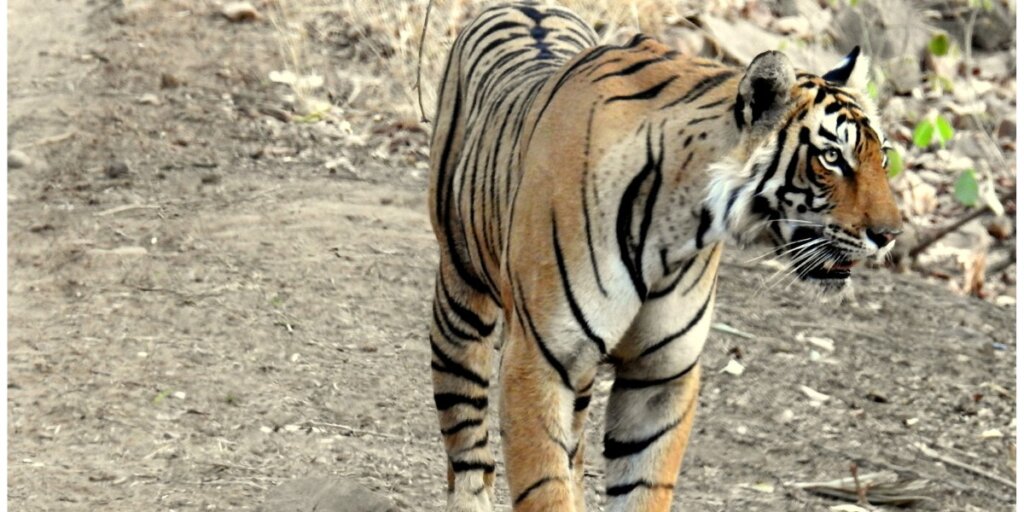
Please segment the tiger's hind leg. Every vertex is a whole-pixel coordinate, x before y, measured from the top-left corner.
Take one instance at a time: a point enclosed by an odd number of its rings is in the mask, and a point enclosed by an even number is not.
[[[495,459],[488,445],[488,392],[495,325],[499,309],[489,296],[474,292],[454,274],[441,271],[437,276],[430,334],[432,357],[431,361],[434,398],[448,460],[448,512],[490,512],[493,493]]]
[[[621,343],[613,353],[616,375],[608,403],[603,453],[607,461],[607,511],[667,511],[671,508],[674,487],[688,442],[697,406],[701,371],[698,359],[710,328],[720,247],[716,246],[698,255],[692,265],[683,266],[683,277],[674,283],[671,293],[646,301]]]

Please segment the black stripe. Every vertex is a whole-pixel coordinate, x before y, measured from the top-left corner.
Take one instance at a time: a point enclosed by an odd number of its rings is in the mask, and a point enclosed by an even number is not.
[[[724,219],[729,219],[731,213],[736,201],[737,201],[742,190],[742,187],[737,187],[730,192],[729,198],[727,202],[726,210],[724,215]]]
[[[673,76],[647,89],[628,95],[613,96],[604,101],[607,104],[618,101],[626,101],[647,100],[657,97],[660,92],[679,77],[677,76]]]
[[[488,444],[489,436],[488,432],[485,429],[483,438],[482,438],[470,446],[462,448],[458,450],[451,454],[451,457],[453,457],[470,452],[477,449],[485,447]]]
[[[544,477],[534,483],[528,487],[517,496],[514,501],[516,505],[520,504],[524,500],[535,490],[548,483],[563,480],[562,478],[554,477]]]
[[[691,372],[698,364],[699,358],[692,363],[692,364],[675,374],[667,377],[654,379],[642,379],[616,378],[613,385],[612,390],[625,390],[642,389],[666,384],[681,378]]]
[[[722,99],[717,101],[697,107],[699,109],[710,109],[718,106],[723,104],[729,100],[727,99]]]
[[[487,473],[493,473],[495,469],[494,464],[480,461],[451,461],[452,469],[455,473],[470,471],[481,470]]]
[[[823,126],[819,126],[818,135],[830,141],[835,143],[839,143],[838,137],[834,134],[825,129]]]
[[[584,332],[587,337],[597,346],[601,354],[606,354],[606,348],[605,343],[601,337],[594,333],[588,321],[576,300],[572,288],[565,262],[564,256],[559,241],[557,223],[557,219],[553,210],[552,212],[552,242],[554,249],[558,268],[566,298],[573,316]]]
[[[672,484],[662,483],[655,483],[645,480],[641,480],[637,481],[608,487],[606,494],[611,497],[626,495],[638,488],[643,488],[652,490],[659,489],[671,490],[675,488]]]
[[[663,297],[672,292],[688,271],[696,260],[696,256],[687,260],[671,283],[662,289],[651,291],[648,295],[648,299],[655,299]]]
[[[477,341],[476,337],[460,329],[450,322],[446,314],[441,312],[439,303],[435,302],[433,309],[434,319],[435,323],[445,336],[450,339],[459,338],[470,341]]]
[[[622,262],[626,267],[640,300],[647,298],[648,288],[642,273],[643,252],[654,206],[661,183],[661,173],[662,157],[655,158],[653,151],[649,128],[648,126],[647,145],[647,159],[644,166],[626,187],[619,205],[616,223],[616,233]],[[642,189],[649,180],[650,184],[645,199],[644,210],[639,232],[635,236],[633,231],[636,203],[641,200]]]
[[[467,368],[453,359],[443,352],[439,346],[431,338],[430,343],[433,354],[440,360],[440,365],[435,365],[432,361],[432,368],[440,372],[452,374],[470,381],[482,387],[488,387],[489,383],[487,379],[483,377],[479,374]]]
[[[714,286],[707,296],[706,300],[698,311],[688,324],[680,330],[664,338],[658,342],[644,350],[640,355],[640,357],[646,356],[659,350],[673,341],[684,335],[698,323],[703,317],[709,304],[714,291]]]
[[[488,404],[488,399],[486,396],[480,397],[473,397],[457,393],[439,393],[434,395],[434,399],[436,407],[439,411],[447,410],[458,405],[468,405],[478,410],[486,409]]]
[[[589,114],[586,137],[584,147],[584,167],[582,173],[581,183],[582,213],[584,220],[585,232],[591,266],[594,273],[595,278],[599,291],[605,296],[609,295],[603,284],[602,279],[597,261],[595,248],[593,244],[588,197],[587,190],[589,171],[590,146],[594,117],[597,106],[596,101],[592,106]]]
[[[619,441],[606,434],[604,440],[604,456],[609,459],[616,459],[631,456],[639,453],[645,450],[651,445],[682,422],[681,417],[648,437],[633,441]]]
[[[452,311],[458,316],[461,321],[474,329],[478,333],[479,337],[487,337],[492,333],[496,322],[486,323],[475,313],[455,300],[451,294],[442,276],[438,276],[447,303]]]
[[[591,395],[583,395],[575,398],[574,403],[574,411],[579,412],[585,410],[589,406],[591,399]]]
[[[699,81],[683,96],[661,107],[661,109],[667,109],[682,103],[690,103],[698,99],[711,89],[721,84],[736,74],[736,70],[728,70],[707,77]]]
[[[711,228],[712,222],[711,211],[706,207],[702,207],[701,211],[700,222],[697,230],[696,239],[696,246],[699,250],[704,247],[704,237],[709,229]]]
[[[651,65],[673,59],[680,54],[676,51],[669,51],[662,55],[657,57],[637,62],[620,70],[609,72],[594,79],[591,81],[594,83],[610,78],[628,76],[634,74]]]
[[[713,115],[715,116],[710,116],[698,118],[693,119],[687,123],[687,126],[698,124],[702,122],[717,119],[722,115]]]
[[[447,428],[440,430],[444,436],[450,436],[469,428],[482,425],[484,419],[467,419]]]
[[[515,308],[521,324],[525,324],[529,329],[542,354],[551,367],[556,371],[565,387],[573,391],[573,389],[568,372],[565,368],[550,351],[541,337],[526,306],[520,282],[516,281],[516,293],[520,299],[520,306]]]
[[[737,94],[735,103],[733,109],[734,118],[738,129],[742,129],[745,125],[744,108],[745,110],[745,102],[743,98],[740,94]]]

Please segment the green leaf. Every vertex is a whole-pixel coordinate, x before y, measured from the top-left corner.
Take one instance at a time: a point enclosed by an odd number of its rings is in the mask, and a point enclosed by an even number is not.
[[[968,169],[963,172],[956,181],[954,185],[954,196],[962,205],[974,207],[977,203],[979,194],[977,179],[973,169]]]
[[[948,35],[942,31],[934,35],[929,43],[929,51],[936,56],[944,56],[948,54],[950,47],[950,41]]]
[[[173,393],[173,389],[168,389],[159,392],[152,401],[153,405],[158,405],[165,399]]]
[[[889,178],[894,178],[904,171],[904,166],[901,154],[895,149],[889,149],[887,152],[889,161],[888,162],[888,174]]]
[[[939,140],[943,147],[953,138],[954,131],[948,120],[942,116],[938,116],[935,120],[935,126],[937,130]]]
[[[877,101],[879,97],[878,87],[874,81],[868,81],[866,88],[868,96],[873,100]]]
[[[915,128],[913,134],[913,141],[916,146],[923,149],[928,148],[932,141],[935,125],[929,118],[918,123]]]

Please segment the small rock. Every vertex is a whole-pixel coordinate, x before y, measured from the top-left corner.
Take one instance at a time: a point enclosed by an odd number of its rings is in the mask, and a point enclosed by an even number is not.
[[[184,392],[180,391],[176,391],[171,394],[171,397],[180,400],[185,400],[187,396],[188,395]]]
[[[203,176],[202,175],[200,182],[204,185],[213,185],[218,184],[222,181],[222,177],[217,174],[208,174]]]
[[[160,80],[160,87],[163,89],[171,89],[176,88],[182,85],[182,81],[174,75],[167,73],[162,73]]]
[[[788,16],[786,17],[777,18],[773,24],[775,29],[782,34],[800,36],[811,33],[811,25],[809,20],[803,16]]]
[[[1004,118],[1000,123],[997,130],[998,137],[1011,140],[1015,140],[1016,136],[1016,124],[1014,118]]]
[[[130,173],[130,169],[127,163],[120,161],[115,161],[109,163],[105,169],[104,174],[108,179],[117,179],[127,177]]]
[[[222,9],[221,13],[229,20],[235,22],[254,21],[259,18],[259,14],[253,5],[248,2],[233,2],[225,5]]]
[[[397,512],[397,508],[391,500],[368,490],[353,481],[334,478],[301,478],[282,483],[270,491],[263,506],[260,510],[266,512]]]
[[[786,409],[774,417],[774,420],[778,423],[784,425],[790,423],[794,420],[795,416],[794,412],[790,409]]]
[[[971,416],[977,415],[978,409],[977,401],[971,396],[964,396],[958,403],[956,407],[957,412],[964,415]]]
[[[871,390],[866,394],[866,398],[874,402],[884,404],[889,402],[888,397],[879,391],[875,390]]]
[[[989,429],[981,433],[979,437],[983,439],[1001,438],[1004,437],[999,429]]]
[[[139,104],[148,105],[159,105],[160,101],[159,97],[155,94],[151,93],[147,93],[139,97],[138,102]]]
[[[985,222],[985,228],[990,235],[998,240],[1005,240],[1009,238],[1013,235],[1013,220],[1008,216],[1004,215],[997,217],[993,217]]]
[[[18,169],[29,166],[31,161],[27,154],[19,150],[10,150],[8,154],[8,169]]]

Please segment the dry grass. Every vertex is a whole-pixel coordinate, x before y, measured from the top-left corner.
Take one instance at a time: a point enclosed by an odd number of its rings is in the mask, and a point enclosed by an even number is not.
[[[315,37],[308,28],[327,15],[345,24],[348,37],[370,54],[366,63],[372,76],[363,80],[364,95],[378,102],[377,107],[410,118],[419,118],[416,82],[420,42],[428,0],[343,0],[339,3],[322,0],[277,0],[272,19],[279,35],[282,62],[297,75],[322,73],[310,61],[310,37]],[[561,0],[556,3],[570,8],[595,25],[605,42],[621,41],[638,32],[659,35],[668,21],[700,8],[708,9],[707,3],[657,0]],[[432,118],[436,99],[436,89],[448,50],[460,29],[492,1],[452,0],[435,0],[427,27],[422,59],[423,104],[427,118]],[[716,0],[711,8],[736,8],[737,0]],[[339,30],[336,26],[325,26],[324,30]],[[295,91],[301,97],[311,91]]]

